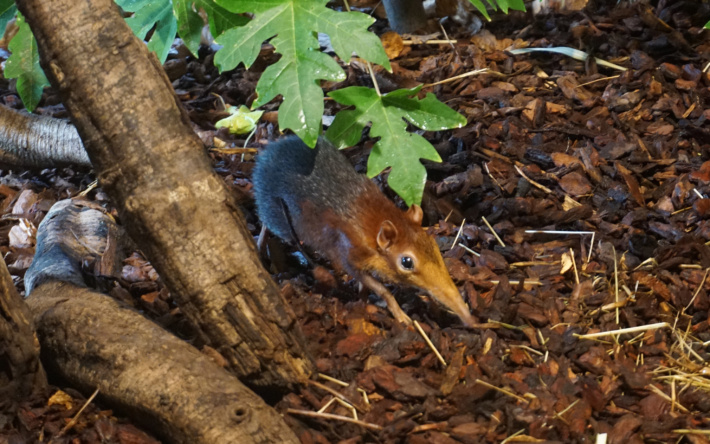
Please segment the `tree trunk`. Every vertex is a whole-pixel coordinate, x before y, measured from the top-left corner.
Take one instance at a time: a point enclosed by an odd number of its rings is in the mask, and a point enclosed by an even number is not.
[[[39,344],[34,335],[34,331],[30,310],[17,292],[12,279],[4,262],[0,266],[0,423],[4,423],[1,416],[6,415],[10,418],[14,416],[18,403],[31,395],[47,388],[47,383],[44,371],[39,360]]]
[[[391,28],[399,33],[411,33],[426,25],[427,20],[423,4],[421,0],[384,0],[384,5]]]
[[[235,443],[298,443],[297,439],[277,413],[230,374],[185,342],[168,333],[135,311],[106,296],[83,287],[82,275],[91,274],[86,268],[87,262],[94,265],[93,275],[111,274],[114,264],[119,264],[120,240],[115,222],[96,205],[86,202],[66,200],[56,203],[39,226],[35,260],[26,274],[26,281],[30,295],[27,300],[34,313],[42,348],[43,359],[52,375],[63,378],[72,385],[90,392],[98,388],[103,399],[110,404],[174,443],[196,444]]]
[[[251,236],[230,192],[213,171],[199,139],[190,128],[189,121],[156,57],[148,52],[145,44],[134,37],[112,0],[57,0],[50,2],[39,0],[21,0],[16,4],[29,23],[38,43],[42,65],[51,83],[59,92],[83,141],[101,185],[113,200],[129,233],[152,263],[184,311],[211,346],[223,354],[234,372],[244,381],[255,387],[286,389],[308,377],[313,367],[293,317],[278,289],[259,261]]]

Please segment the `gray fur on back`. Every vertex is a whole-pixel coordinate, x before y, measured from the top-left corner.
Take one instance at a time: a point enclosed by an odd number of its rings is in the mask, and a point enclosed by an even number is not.
[[[302,203],[309,201],[316,210],[321,212],[329,208],[336,214],[349,218],[353,202],[366,191],[371,182],[364,176],[356,173],[349,161],[329,142],[321,137],[313,150],[295,136],[290,136],[270,144],[257,157],[253,177],[254,190],[259,218],[270,231],[285,240],[294,240],[289,222],[284,213],[281,201],[285,203],[292,221],[300,219]]]

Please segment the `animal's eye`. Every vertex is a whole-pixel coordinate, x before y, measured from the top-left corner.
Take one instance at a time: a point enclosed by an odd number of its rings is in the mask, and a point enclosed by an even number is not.
[[[401,266],[406,270],[413,270],[414,268],[414,261],[412,257],[408,256],[402,256],[401,261]]]

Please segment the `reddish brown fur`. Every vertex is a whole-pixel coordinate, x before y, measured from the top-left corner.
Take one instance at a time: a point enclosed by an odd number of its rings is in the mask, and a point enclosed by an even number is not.
[[[341,216],[329,209],[319,213],[310,201],[301,203],[302,217],[294,223],[297,236],[306,244],[323,253],[332,261],[335,268],[357,277],[363,274],[369,274],[390,282],[414,286],[429,292],[433,297],[453,311],[469,326],[474,322],[456,287],[450,277],[435,242],[421,227],[421,219],[417,220],[413,211],[403,212],[384,196],[374,184],[370,182],[366,190],[353,202],[349,217]],[[390,221],[396,230],[392,243],[385,248],[378,244],[378,235],[386,221]],[[407,253],[416,260],[416,272],[404,272],[397,266],[401,253]]]
[[[357,279],[385,301],[395,319],[403,323],[411,323],[411,319],[401,310],[396,300],[380,280],[419,287],[453,311],[468,325],[473,325],[470,313],[448,273],[434,241],[421,230],[421,208],[413,205],[408,212],[403,212],[387,199],[371,181],[355,172],[345,157],[326,139],[319,139],[315,149],[311,149],[296,137],[286,137],[272,144],[258,156],[254,171],[253,180],[258,212],[263,224],[282,239],[300,242],[326,255],[337,269],[345,271]]]

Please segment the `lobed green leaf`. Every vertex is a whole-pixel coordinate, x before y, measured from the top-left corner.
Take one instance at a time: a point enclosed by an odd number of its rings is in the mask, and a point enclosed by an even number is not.
[[[328,94],[340,104],[356,107],[338,113],[326,134],[327,138],[340,147],[349,146],[357,143],[365,126],[371,124],[370,135],[381,139],[374,145],[368,161],[368,176],[372,178],[387,168],[391,168],[388,180],[389,185],[408,205],[421,202],[426,178],[426,171],[420,160],[442,161],[432,145],[421,136],[407,132],[407,122],[426,130],[437,130],[461,127],[466,123],[465,118],[441,103],[431,93],[421,100],[416,97],[421,87],[394,91],[381,97],[374,89],[362,87],[348,87]]]
[[[328,34],[336,54],[344,61],[349,61],[354,53],[365,59],[389,68],[389,61],[378,38],[366,29],[375,21],[367,15],[357,12],[336,12],[326,7],[327,0],[263,0],[257,1],[235,0],[216,0],[217,4],[234,13],[251,12],[255,17],[241,28],[227,30],[216,41],[225,47],[215,55],[215,63],[221,71],[232,69],[242,62],[248,69],[253,64],[261,49],[263,42],[269,40],[281,57],[279,61],[265,70],[257,85],[257,99],[253,106],[258,107],[282,94],[283,102],[279,110],[279,125],[281,129],[291,129],[310,146],[314,146],[321,131],[321,121],[323,110],[323,93],[319,83],[324,80],[339,81],[345,80],[345,75],[336,61],[321,52],[316,36],[318,32]]]

